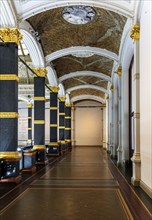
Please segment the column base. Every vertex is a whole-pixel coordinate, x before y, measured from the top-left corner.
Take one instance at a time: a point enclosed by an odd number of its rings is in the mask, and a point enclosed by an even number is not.
[[[140,179],[136,179],[133,177],[132,176],[131,181],[132,185],[136,186],[140,186]]]
[[[39,165],[44,165],[48,163],[47,161],[46,154],[46,149],[38,149],[36,153],[36,163],[34,164]]]
[[[55,145],[49,145],[45,148],[47,148],[47,156],[60,156],[60,151],[58,143]]]

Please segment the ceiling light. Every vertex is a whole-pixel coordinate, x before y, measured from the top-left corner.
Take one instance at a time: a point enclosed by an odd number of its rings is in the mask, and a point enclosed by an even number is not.
[[[75,24],[85,24],[91,21],[95,18],[96,14],[95,10],[92,7],[88,6],[71,6],[69,7],[65,7],[62,13],[63,18],[70,23]]]

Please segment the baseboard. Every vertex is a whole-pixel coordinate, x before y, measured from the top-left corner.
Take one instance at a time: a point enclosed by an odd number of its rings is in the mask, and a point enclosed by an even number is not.
[[[152,199],[152,189],[148,186],[141,180],[140,181],[140,187],[145,191],[148,196]]]

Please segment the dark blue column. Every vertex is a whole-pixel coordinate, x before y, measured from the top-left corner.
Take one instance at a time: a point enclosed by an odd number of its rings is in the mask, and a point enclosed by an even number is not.
[[[18,182],[22,179],[19,174],[19,165],[20,155],[17,151],[18,141],[18,80],[19,82],[18,73],[18,44],[21,39],[21,36],[17,28],[2,28],[0,31],[0,38],[1,36],[0,43],[0,152],[1,168],[0,181],[7,182]]]

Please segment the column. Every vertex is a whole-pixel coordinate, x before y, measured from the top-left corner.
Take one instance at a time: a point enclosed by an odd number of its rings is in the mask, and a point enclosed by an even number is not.
[[[103,129],[101,130],[103,130],[102,135],[103,143],[102,144],[104,149],[106,149],[107,145],[106,147],[106,103],[103,103],[102,106],[103,107],[102,110],[102,118],[103,126],[102,124]]]
[[[75,110],[74,105],[71,110],[72,115],[70,116],[72,117],[71,120],[72,118],[71,122],[72,128],[71,132],[72,138],[72,146],[75,146],[75,142],[76,144],[75,139],[75,112],[76,108]]]
[[[48,152],[47,150],[48,156],[59,156],[60,154],[58,140],[57,127],[58,129],[58,95],[59,87],[57,86],[49,86],[50,90],[50,142],[48,146]]]
[[[18,73],[18,44],[21,39],[21,35],[17,28],[1,28],[0,31],[0,153],[1,167],[0,182],[14,182],[18,183],[21,179],[19,172],[19,161],[21,158],[19,152],[17,152],[18,140],[18,80],[19,82]]]
[[[27,142],[28,146],[32,146],[32,105],[33,107],[32,103],[30,103],[27,105],[28,109],[28,138]]]
[[[60,152],[62,155],[65,151],[65,102],[66,98],[64,95],[63,97],[59,97],[59,136],[60,148]]]
[[[36,164],[45,164],[46,162],[46,156],[45,137],[45,77],[47,72],[45,68],[35,68],[32,70],[36,73],[34,77],[34,145],[33,149],[37,151],[36,158]]]
[[[117,159],[117,155],[118,139],[118,89],[115,85],[113,96],[113,150],[112,157],[115,159]]]
[[[109,95],[109,108],[110,122],[110,147],[109,152],[111,157],[113,156],[113,152],[114,138],[113,134],[114,126],[114,118],[113,120],[114,116],[113,111],[114,111],[113,104],[113,93],[114,89],[113,85],[111,85],[110,90],[111,91]]]
[[[68,150],[70,150],[72,145],[71,144],[71,104],[66,104],[65,109],[65,140],[67,143]]]
[[[108,153],[109,151],[109,96],[107,96],[106,99],[106,149]]]
[[[122,109],[121,102],[121,82],[122,70],[121,66],[119,66],[116,72],[118,76],[118,141],[117,156],[117,165],[120,166],[122,165],[122,137],[121,128],[122,124],[121,115],[121,107]]]
[[[133,79],[135,88],[133,92],[134,92],[136,98],[135,103],[134,121],[134,125],[135,143],[134,142],[135,146],[133,157],[131,158],[133,166],[133,174],[131,180],[132,184],[137,186],[140,184],[141,172],[141,164],[140,145],[140,86],[139,88],[140,83],[139,62],[139,43],[140,33],[140,29],[139,25],[134,25],[131,31],[130,36],[134,41],[134,72]]]

